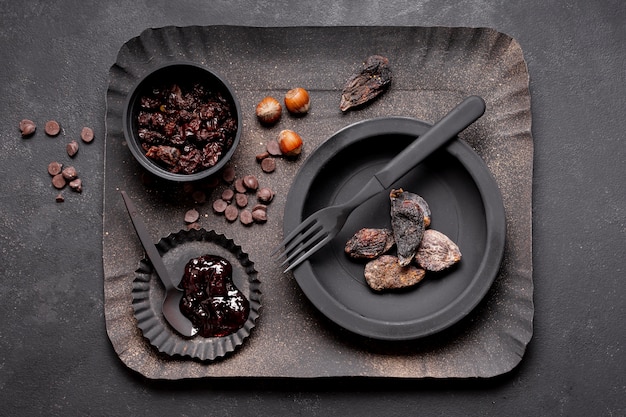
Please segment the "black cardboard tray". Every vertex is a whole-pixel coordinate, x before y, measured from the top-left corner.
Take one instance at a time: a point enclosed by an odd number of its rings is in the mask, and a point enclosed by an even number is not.
[[[510,37],[491,29],[427,27],[315,27],[269,28],[213,26],[149,29],[123,45],[110,72],[107,94],[103,260],[106,329],[115,351],[126,366],[149,378],[168,379],[211,377],[315,377],[360,376],[408,378],[448,378],[489,377],[508,372],[519,363],[532,336],[533,305],[531,208],[533,150],[528,72],[519,43]],[[381,116],[406,116],[433,123],[470,93],[482,96],[488,105],[484,116],[460,135],[486,162],[502,193],[507,223],[506,247],[501,270],[483,301],[464,319],[444,331],[420,340],[399,342],[375,340],[353,334],[329,321],[305,298],[291,274],[284,274],[268,255],[282,237],[282,216],[290,184],[309,153],[335,132],[355,122]],[[167,186],[147,182],[124,142],[121,124],[124,98],[136,80],[152,68],[174,60],[191,60],[215,69],[231,83],[240,100],[244,117],[243,137],[231,162],[239,174],[254,174],[277,193],[268,210],[269,222],[248,228],[213,214],[209,203],[226,187],[221,183],[204,204],[195,203],[183,185]],[[263,287],[263,306],[254,333],[231,357],[208,363],[160,354],[143,338],[133,314],[131,293],[134,272],[143,254],[118,193],[123,188],[131,195],[147,221],[155,240],[184,228],[183,215],[192,206],[201,212],[200,225],[234,240],[253,260]],[[358,111],[342,114],[338,108],[340,87],[366,56],[377,53],[389,57],[395,77],[390,90],[372,104]],[[310,89],[312,105],[308,116],[296,119],[286,114],[274,128],[262,128],[254,118],[254,105],[267,94],[279,97],[295,85]],[[254,157],[283,129],[295,129],[305,138],[304,152],[297,161],[279,160],[276,172],[264,175]]]

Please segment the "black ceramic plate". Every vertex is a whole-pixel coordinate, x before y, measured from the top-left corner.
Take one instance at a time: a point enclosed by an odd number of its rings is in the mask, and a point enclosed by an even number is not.
[[[235,285],[250,301],[250,312],[246,322],[237,332],[223,337],[207,337],[195,336],[191,338],[182,337],[169,326],[162,313],[162,305],[165,294],[164,288],[147,259],[141,260],[133,282],[132,294],[134,311],[138,326],[147,340],[161,352],[171,356],[178,355],[203,360],[212,360],[222,357],[238,348],[249,337],[259,315],[261,294],[260,285],[254,265],[245,252],[229,238],[211,231],[202,229],[177,232],[161,239],[156,245],[162,255],[163,261],[174,277],[182,277],[185,266],[190,259],[207,254],[219,255],[231,263],[233,271],[232,278]]]
[[[419,194],[428,202],[432,212],[431,228],[441,231],[458,244],[463,256],[461,262],[449,270],[439,273],[428,273],[422,282],[412,288],[398,292],[377,293],[369,288],[363,276],[364,263],[352,260],[344,254],[344,243],[361,227],[390,227],[390,206],[388,193],[382,193],[368,201],[354,211],[338,235],[312,257],[294,270],[294,276],[305,295],[327,317],[344,328],[361,335],[381,340],[402,340],[415,339],[441,331],[462,319],[480,302],[490,287],[498,272],[504,249],[506,229],[504,208],[499,190],[483,160],[463,141],[455,139],[446,147],[432,155],[394,184],[392,188],[399,188]],[[428,124],[414,119],[393,117],[368,120],[354,124],[338,132],[317,148],[307,159],[295,179],[286,202],[284,221],[284,234],[294,229],[304,218],[321,208],[346,201],[352,196],[381,168],[409,143],[427,130]]]

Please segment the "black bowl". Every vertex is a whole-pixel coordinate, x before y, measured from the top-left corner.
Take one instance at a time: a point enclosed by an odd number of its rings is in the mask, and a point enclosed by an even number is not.
[[[157,68],[139,80],[130,92],[127,98],[123,115],[123,125],[125,138],[131,152],[141,166],[154,175],[172,181],[195,181],[211,176],[222,168],[231,158],[240,140],[242,125],[240,106],[232,88],[226,81],[215,72],[195,63],[187,62],[175,62]],[[139,124],[138,117],[141,110],[141,98],[152,93],[155,89],[177,85],[185,92],[197,83],[212,94],[220,94],[229,107],[236,124],[236,131],[232,134],[229,146],[225,146],[217,162],[213,165],[196,171],[192,173],[180,173],[172,172],[167,166],[148,157],[141,145],[141,140],[139,136]]]

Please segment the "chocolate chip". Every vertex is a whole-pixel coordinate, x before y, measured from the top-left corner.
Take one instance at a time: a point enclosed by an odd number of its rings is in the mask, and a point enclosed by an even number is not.
[[[57,162],[51,162],[48,166],[48,173],[52,176],[54,176],[60,174],[62,170],[62,164]]]
[[[228,205],[225,210],[224,213],[225,217],[229,222],[233,222],[234,221],[238,218],[239,214],[239,212],[236,206],[232,205]]]
[[[199,218],[199,213],[198,211],[194,209],[190,209],[185,213],[184,220],[188,224],[196,222]]]
[[[259,184],[258,185],[258,181],[256,177],[252,175],[247,175],[242,178],[243,184],[247,190],[253,191],[257,189]]]
[[[247,191],[247,189],[243,183],[243,179],[239,178],[240,179],[235,180],[234,186],[236,191],[240,193],[246,193]]]
[[[234,181],[236,173],[235,174],[235,170],[230,164],[223,169],[222,174],[222,178],[225,182],[230,183]]]
[[[260,154],[256,155],[256,158],[257,162],[260,162],[265,159],[269,157],[270,156],[269,152],[266,151]]]
[[[70,166],[63,169],[61,175],[62,173],[63,178],[68,181],[72,181],[78,177],[78,175],[74,167]]]
[[[229,189],[226,189],[222,192],[221,199],[227,202],[230,202],[233,198],[235,193],[234,192],[232,189],[228,188]]]
[[[279,146],[278,141],[274,140],[270,140],[266,145],[267,152],[271,155],[275,156],[279,156],[283,154],[282,153]]]
[[[185,192],[187,194],[192,194],[195,190],[193,183],[188,182],[183,184],[183,192]]]
[[[237,205],[237,206],[242,208],[247,206],[248,202],[248,198],[246,194],[241,193],[237,193],[235,196],[235,201]]]
[[[55,188],[60,189],[64,188],[66,185],[66,180],[61,173],[56,175],[54,175],[52,179],[52,183]]]
[[[201,227],[199,223],[195,222],[194,223],[188,224],[187,227],[188,230],[199,230]]]
[[[273,192],[270,188],[266,187],[261,187],[257,192],[257,198],[260,202],[267,203],[271,202],[274,196]]]
[[[219,178],[216,176],[210,176],[205,180],[203,184],[202,184],[204,189],[205,189],[211,190],[215,188],[219,185]]]
[[[265,223],[267,220],[267,215],[266,210],[258,209],[257,210],[253,210],[251,214],[252,214],[253,221],[257,223]]]
[[[69,182],[69,184],[70,188],[74,191],[80,193],[82,192],[82,180],[79,178],[77,178]]]
[[[65,201],[63,196],[60,192],[56,197],[55,200],[57,203],[61,203]]]
[[[89,143],[93,141],[94,137],[94,133],[92,129],[88,127],[83,127],[82,131],[81,132],[81,138],[85,143]]]
[[[214,211],[219,214],[220,214],[224,213],[229,203],[222,199],[218,199],[214,201],[212,206]]]
[[[22,119],[19,124],[19,128],[21,132],[21,136],[25,138],[30,136],[34,134],[36,130],[36,126],[34,122],[32,120],[26,119]]]
[[[239,216],[240,220],[241,223],[245,225],[249,225],[253,223],[253,217],[252,213],[248,210],[242,210]]]
[[[257,204],[253,206],[252,211],[260,210],[267,211],[267,206],[263,204]]]
[[[274,158],[270,157],[266,158],[261,161],[261,168],[264,172],[269,173],[273,172],[276,168],[276,162]]]
[[[197,190],[192,193],[192,198],[194,201],[195,202],[199,204],[202,204],[206,202],[206,195],[203,191],[199,190]]]
[[[74,157],[78,151],[79,150],[79,146],[77,142],[75,141],[71,141],[66,145],[66,149],[67,153],[70,157]]]
[[[59,123],[54,120],[51,120],[46,122],[44,129],[46,134],[50,136],[55,136],[59,134],[60,132],[60,127]]]

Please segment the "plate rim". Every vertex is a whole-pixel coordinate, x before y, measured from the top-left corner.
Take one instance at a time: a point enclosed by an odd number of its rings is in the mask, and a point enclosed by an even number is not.
[[[385,340],[414,340],[440,332],[457,323],[469,314],[484,298],[497,276],[504,254],[506,235],[506,222],[505,211],[501,193],[492,174],[484,161],[467,143],[458,137],[445,146],[444,150],[457,160],[469,174],[477,188],[484,206],[487,231],[485,254],[469,286],[447,306],[428,316],[415,320],[399,322],[392,322],[368,318],[344,306],[321,286],[315,275],[310,261],[305,261],[293,270],[293,276],[307,299],[326,317],[343,328],[359,335],[374,339]],[[362,120],[340,129],[317,147],[306,160],[294,179],[286,199],[283,232],[285,236],[303,220],[302,214],[308,191],[319,170],[312,170],[312,166],[321,158],[334,155],[337,151],[373,136],[399,134],[421,136],[431,125],[416,118],[400,116],[391,116]],[[423,324],[422,322],[439,318],[444,317],[435,323]],[[469,297],[470,302],[462,303]]]

